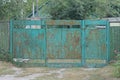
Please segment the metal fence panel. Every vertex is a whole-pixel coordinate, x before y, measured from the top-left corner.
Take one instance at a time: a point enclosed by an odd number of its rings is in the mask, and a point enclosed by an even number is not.
[[[1,21],[0,24],[0,51],[7,52],[9,52],[9,22],[7,21]]]
[[[46,55],[45,56],[46,52],[46,45],[45,47],[46,43],[45,30],[46,29],[42,28],[41,24],[42,26],[42,22],[38,20],[32,20],[34,21],[26,20],[22,21],[18,20],[19,21],[15,20],[17,21],[13,21],[13,23],[11,27],[12,27],[12,32],[13,36],[11,36],[12,43],[11,45],[13,54],[13,58],[17,60],[15,61],[22,62],[23,62],[27,60],[27,61],[29,65],[29,66],[33,66],[42,64],[44,67],[45,63]],[[24,63],[23,65],[25,65]]]
[[[109,58],[109,28],[108,21],[100,20],[81,20],[83,21],[75,20],[51,20],[47,21],[43,20],[20,20],[16,20],[12,22],[10,30],[12,35],[10,41],[11,39],[11,47],[10,45],[11,51],[12,51],[15,58],[30,59],[29,63],[39,63],[37,64],[44,63],[41,65],[46,66],[67,67],[75,66],[100,67],[102,63],[104,65],[108,62]]]
[[[93,67],[97,67],[101,65],[101,66],[106,64],[106,62],[108,61],[109,51],[108,53],[109,47],[109,40],[108,42],[109,38],[108,31],[107,31],[109,26],[108,26],[106,21],[102,21],[100,20],[96,21],[86,20],[85,23],[85,64],[86,68],[88,66]]]
[[[110,54],[111,61],[113,59],[117,59],[115,58],[116,54],[118,54],[120,51],[120,41],[119,43],[120,39],[120,26],[110,26],[110,52],[111,56]]]
[[[54,29],[48,29],[47,32],[47,55],[48,63],[54,63],[52,64],[59,63],[67,63],[65,64],[74,63],[81,63],[81,30],[79,29],[72,29],[74,28],[68,29],[61,28],[58,28]]]
[[[40,29],[42,30],[32,30],[28,29],[30,30],[24,29],[19,30],[21,29],[16,29],[12,32],[14,33],[13,36],[14,36],[13,43],[14,44],[13,47],[13,52],[15,56],[15,57],[19,58],[23,58],[36,59],[40,59],[44,58],[44,49],[45,45],[44,47],[45,43],[45,39],[44,41],[45,37],[44,35],[45,30]]]

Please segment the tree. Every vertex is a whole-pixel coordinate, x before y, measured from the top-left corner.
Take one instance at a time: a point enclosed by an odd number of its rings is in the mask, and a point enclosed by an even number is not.
[[[0,13],[1,20],[4,20],[9,19],[14,17],[15,18],[19,17],[20,15],[20,9],[19,0],[11,0],[10,2],[6,2],[9,0],[6,0],[2,1],[4,0],[0,1],[1,5],[0,6],[0,11],[1,15]]]
[[[108,12],[106,16],[109,17],[114,17],[118,16],[119,18],[120,14],[120,0],[109,0],[108,5],[109,3],[109,8]]]
[[[36,0],[0,0],[0,20],[3,20],[16,19],[26,18],[28,14],[29,15],[32,11],[32,4],[34,1],[35,5],[37,4],[40,5],[44,3],[46,0],[38,0],[38,3],[36,3]],[[36,6],[35,7],[36,9]]]
[[[120,16],[120,0],[49,0],[49,4],[46,8],[42,9],[42,13],[43,12],[47,13],[51,15],[53,19],[94,19],[106,17],[115,17]],[[0,0],[0,19],[3,20],[15,19],[26,18],[32,11],[32,6],[33,2],[34,2],[36,6],[36,0]],[[38,5],[40,6],[45,2],[48,0],[38,0]],[[35,9],[37,8],[35,5]],[[28,2],[25,2],[26,1]]]
[[[47,10],[49,14],[51,14],[53,19],[94,19],[106,17],[115,17],[120,16],[120,0],[51,0],[50,4],[49,2],[50,6],[48,8],[48,10]]]

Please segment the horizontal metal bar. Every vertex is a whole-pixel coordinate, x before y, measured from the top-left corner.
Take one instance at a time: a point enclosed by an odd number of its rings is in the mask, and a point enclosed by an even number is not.
[[[108,20],[83,20],[85,21],[85,25],[106,25],[107,21]]]
[[[13,23],[13,25],[45,25],[45,22],[42,20],[14,20]]]
[[[78,20],[47,20],[46,23],[46,25],[80,25],[80,22],[82,21]]]

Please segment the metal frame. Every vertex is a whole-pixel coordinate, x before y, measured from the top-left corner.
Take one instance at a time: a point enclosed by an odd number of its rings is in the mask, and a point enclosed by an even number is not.
[[[81,53],[82,51],[81,55],[82,57],[81,62],[80,64],[76,63],[71,64],[74,66],[76,65],[77,67],[84,66],[85,66],[86,62],[85,56],[86,56],[85,46],[86,44],[85,40],[86,34],[85,35],[86,25],[91,25],[92,23],[92,25],[96,24],[101,25],[105,25],[106,27],[106,45],[107,49],[106,47],[107,50],[106,55],[107,53],[106,60],[107,62],[105,63],[108,63],[110,59],[109,60],[110,53],[110,49],[109,45],[110,47],[109,32],[109,22],[104,20],[11,20],[10,23],[10,53],[13,54],[13,41],[14,35],[13,37],[14,31],[15,30],[14,27],[15,24],[22,25],[20,24],[27,25],[36,25],[34,24],[38,25],[42,25],[45,27],[42,29],[46,30],[44,31],[45,39],[44,37],[45,42],[44,47],[45,66],[50,66],[47,64],[49,64],[47,60],[48,60],[47,55],[47,26],[49,25],[53,26],[51,25],[70,25],[68,24],[73,25],[81,25],[81,35],[80,33],[81,37],[81,47],[82,45],[81,51],[82,49]],[[58,63],[56,63],[56,65],[61,65]],[[59,67],[65,67],[63,66],[56,66]],[[66,65],[64,62],[62,65]],[[68,64],[69,66],[69,63]]]

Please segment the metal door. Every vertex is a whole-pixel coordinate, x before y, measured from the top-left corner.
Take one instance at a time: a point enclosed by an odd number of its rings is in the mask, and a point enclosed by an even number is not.
[[[12,31],[11,42],[11,48],[15,62],[21,63],[24,64],[23,66],[25,66],[26,62],[28,63],[26,64],[30,64],[29,66],[41,65],[43,66],[45,65],[46,49],[46,45],[45,47],[46,42],[44,41],[46,41],[45,36],[45,30],[44,25],[42,25],[40,20],[16,20],[12,22],[11,33]]]
[[[80,66],[81,64],[81,32],[80,21],[64,20],[65,21],[59,20],[54,20],[56,21],[48,22],[47,23],[48,27],[46,31],[47,31],[47,62],[48,66],[61,67],[65,67]],[[73,24],[70,24],[71,23]]]
[[[107,21],[99,20],[94,21],[90,20],[92,21],[88,20],[85,20],[84,22],[85,26],[85,30],[84,32],[85,36],[84,40],[85,38],[85,55],[84,53],[85,57],[85,64],[83,64],[87,67],[99,67],[105,65],[107,63],[109,56],[109,33],[108,29],[109,29],[108,23]]]

